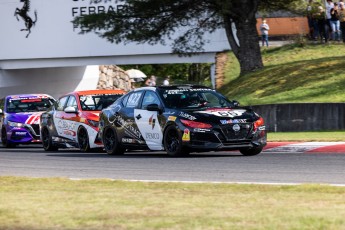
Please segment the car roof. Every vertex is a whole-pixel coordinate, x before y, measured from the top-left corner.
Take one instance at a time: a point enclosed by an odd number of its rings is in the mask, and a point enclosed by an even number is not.
[[[74,91],[67,94],[66,95],[72,94],[76,94],[81,96],[84,95],[89,95],[106,94],[124,94],[127,92],[121,89],[108,90],[98,89],[100,90],[95,89],[97,90],[86,90]]]
[[[34,97],[46,97],[54,99],[51,95],[39,93],[35,94],[37,93],[32,93],[34,94],[20,94],[8,95],[7,94],[6,99],[9,98],[19,98]]]
[[[137,88],[133,91],[142,90],[151,90],[156,91],[154,90],[160,89],[171,90],[184,88],[195,89],[201,89],[199,88],[206,89],[212,89],[206,86],[201,85],[185,84],[177,84],[179,85],[175,85],[163,86],[164,85],[158,86],[153,86]]]

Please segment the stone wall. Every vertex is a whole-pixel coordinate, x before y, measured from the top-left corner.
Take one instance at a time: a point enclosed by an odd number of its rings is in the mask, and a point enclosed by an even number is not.
[[[100,65],[99,68],[99,80],[97,85],[97,89],[122,89],[126,91],[130,91],[132,88],[132,82],[130,78],[123,69],[122,69],[115,65]]]

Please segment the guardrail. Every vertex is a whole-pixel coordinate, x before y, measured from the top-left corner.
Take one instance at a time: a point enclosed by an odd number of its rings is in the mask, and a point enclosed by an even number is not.
[[[279,104],[259,105],[251,106],[255,111],[265,119],[266,128],[270,131],[274,132],[301,131],[311,131],[334,130],[345,130],[345,103],[293,103],[289,104]]]

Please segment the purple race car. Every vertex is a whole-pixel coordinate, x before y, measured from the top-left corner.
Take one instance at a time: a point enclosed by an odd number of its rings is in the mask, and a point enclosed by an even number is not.
[[[27,144],[40,142],[40,130],[39,126],[40,120],[40,115],[48,109],[54,104],[55,100],[52,96],[45,94],[24,94],[22,95],[10,95],[5,98],[4,107],[4,111],[0,111],[1,139],[3,147],[14,147],[19,144]]]

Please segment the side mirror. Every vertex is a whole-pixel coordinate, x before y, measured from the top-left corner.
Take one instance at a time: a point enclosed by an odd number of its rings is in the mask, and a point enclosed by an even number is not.
[[[3,112],[1,108],[0,111],[0,115],[3,115]]]
[[[148,105],[147,105],[146,109],[149,111],[157,111],[161,113],[162,111],[162,110],[158,104],[150,104]]]
[[[64,110],[64,112],[69,113],[77,113],[78,112],[76,108],[69,106],[70,107],[66,107]]]
[[[234,100],[232,102],[235,107],[241,106],[240,105],[240,103],[238,101]]]

